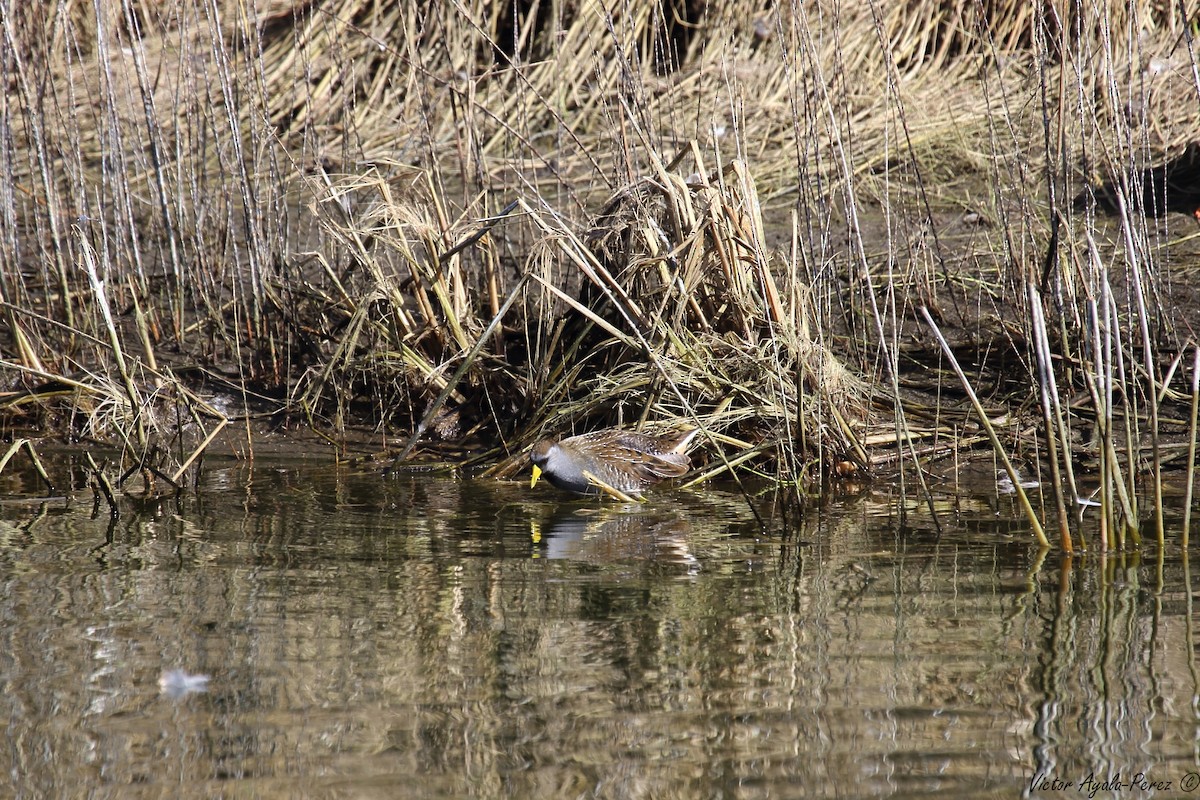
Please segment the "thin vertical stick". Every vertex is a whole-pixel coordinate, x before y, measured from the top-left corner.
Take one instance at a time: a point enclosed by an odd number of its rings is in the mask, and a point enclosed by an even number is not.
[[[1149,318],[1142,278],[1142,264],[1134,259],[1138,251],[1134,245],[1129,216],[1126,212],[1123,193],[1117,192],[1117,198],[1128,255],[1131,262],[1129,272],[1131,276],[1137,304],[1139,330],[1142,341],[1142,354],[1148,385],[1146,395],[1149,406],[1151,447],[1152,451],[1156,537],[1160,548],[1164,541],[1161,453],[1159,437],[1159,420],[1157,396],[1157,371],[1153,356],[1153,345],[1149,328]]]
[[[1051,395],[1057,393],[1043,311],[1039,294],[1035,285],[1029,281],[1027,289],[1038,369],[1038,384],[1043,420],[1049,453],[1049,459],[1059,527],[1061,545],[1066,553],[1073,553],[1073,547],[1059,463],[1057,439],[1051,411]]]
[[[1182,529],[1182,546],[1186,554],[1189,543],[1189,533],[1195,478],[1197,442],[1197,422],[1200,409],[1200,343],[1194,347],[1194,360],[1192,380],[1192,395],[1190,425],[1190,438],[1188,452],[1187,486]]]

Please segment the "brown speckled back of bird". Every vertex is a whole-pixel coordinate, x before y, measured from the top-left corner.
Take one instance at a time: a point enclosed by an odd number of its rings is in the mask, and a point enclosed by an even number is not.
[[[604,454],[605,458],[593,460],[593,471],[601,478],[612,485],[623,490],[684,475],[691,468],[690,460],[685,451],[696,431],[690,431],[681,435],[659,436],[615,429],[610,429],[564,439],[565,444],[577,444],[583,449],[596,454]],[[620,464],[623,468],[619,469],[611,465]]]

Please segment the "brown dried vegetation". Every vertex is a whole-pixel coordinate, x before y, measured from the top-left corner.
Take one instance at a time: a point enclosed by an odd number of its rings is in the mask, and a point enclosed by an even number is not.
[[[1195,461],[1193,330],[1195,246],[1187,232],[1191,187],[1163,165],[1183,162],[1200,120],[1195,24],[1163,4],[912,3],[853,7],[801,1],[768,10],[744,1],[487,3],[205,2],[60,3],[48,17],[17,3],[0,15],[0,417],[6,427],[106,441],[122,448],[122,472],[177,484],[228,421],[300,421],[347,452],[346,426],[370,425],[406,459],[429,452],[511,473],[534,438],[613,425],[702,427],[707,477],[732,470],[803,489],[829,478],[944,457],[991,437],[995,450],[1028,460],[1055,488],[1063,546],[1070,547],[1077,469],[1098,472],[1107,544],[1138,533],[1136,473]]]

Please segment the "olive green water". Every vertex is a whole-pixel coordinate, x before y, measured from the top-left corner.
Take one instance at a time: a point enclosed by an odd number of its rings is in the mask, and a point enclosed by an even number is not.
[[[570,501],[548,487],[337,469],[321,462],[209,462],[197,492],[178,500],[128,507],[116,523],[78,486],[72,502],[16,503],[37,486],[11,469],[0,478],[0,675],[7,721],[0,797],[684,798],[891,797],[1189,797],[1200,770],[1198,683],[1189,568],[1177,555],[1039,559],[1015,508],[991,486],[939,497],[940,536],[918,503],[903,523],[887,486],[807,512],[787,535],[763,535],[737,493],[666,491],[634,510],[611,503]],[[191,691],[182,674],[209,678],[204,691]]]

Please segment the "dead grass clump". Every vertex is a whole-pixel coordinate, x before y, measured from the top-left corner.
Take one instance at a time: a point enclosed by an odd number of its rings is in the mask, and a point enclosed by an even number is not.
[[[91,350],[108,350],[110,345],[102,340],[81,334],[77,353],[58,357],[75,366],[70,376],[48,371],[36,353],[43,343],[29,342],[23,363],[6,363],[6,369],[19,376],[9,384],[11,390],[0,394],[0,416],[9,430],[56,431],[73,441],[101,445],[106,454],[101,464],[91,461],[94,485],[104,487],[103,494],[114,516],[120,515],[119,497],[129,494],[142,499],[170,496],[185,489],[199,474],[199,463],[206,449],[231,420],[224,411],[186,386],[169,368],[157,368],[152,355],[114,357],[112,350],[99,359]],[[111,366],[100,370],[79,365],[105,359]]]
[[[809,483],[827,476],[833,464],[850,459],[866,467],[866,456],[857,440],[867,393],[865,385],[830,352],[819,336],[809,292],[791,258],[771,253],[766,246],[755,182],[739,161],[709,175],[696,155],[697,171],[688,179],[664,167],[613,196],[584,238],[574,234],[548,209],[530,209],[564,259],[581,273],[583,286],[579,301],[539,277],[543,290],[559,299],[567,308],[547,346],[540,351],[532,391],[541,399],[531,422],[515,441],[527,443],[542,435],[617,425],[636,427],[649,422],[675,420],[701,428],[712,444],[716,475],[735,461],[784,483]]]
[[[502,215],[485,224],[463,217],[451,221],[444,197],[426,173],[407,169],[389,178],[376,171],[330,183],[312,207],[336,257],[318,251],[293,261],[278,278],[275,297],[281,311],[295,310],[298,300],[321,311],[323,336],[312,342],[303,375],[295,384],[292,400],[313,421],[322,416],[335,421],[335,429],[363,410],[393,431],[415,432],[429,411],[428,427],[440,439],[452,441],[479,440],[480,427],[488,423],[491,436],[507,431],[494,420],[508,417],[524,386],[506,357],[505,339],[498,329],[510,283],[500,252],[488,229],[504,219]],[[312,320],[312,314],[287,315],[298,336]]]

